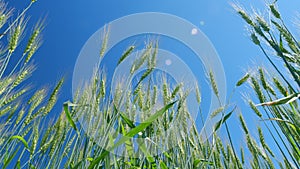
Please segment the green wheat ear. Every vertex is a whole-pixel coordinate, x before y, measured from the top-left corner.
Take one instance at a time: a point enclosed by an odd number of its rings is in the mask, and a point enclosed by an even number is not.
[[[241,86],[243,84],[249,79],[250,75],[251,74],[247,73],[239,80],[238,81],[236,84],[236,86]]]
[[[215,77],[212,71],[209,72],[209,77],[210,83],[214,93],[217,97],[219,97],[219,93],[216,81],[215,82]]]
[[[213,118],[220,114],[220,113],[224,111],[225,107],[220,107],[218,108],[211,113],[210,118]]]
[[[135,46],[130,46],[123,54],[119,60],[117,64],[118,65],[122,62],[132,53],[135,48]]]
[[[8,47],[9,53],[13,53],[16,49],[19,44],[22,37],[28,20],[23,16],[22,16],[16,25],[16,26],[13,27],[10,32],[9,46]]]
[[[25,54],[30,51],[30,49],[34,47],[35,46],[40,46],[38,45],[39,43],[39,37],[44,28],[44,24],[45,20],[44,19],[39,21],[38,22],[35,26],[29,39],[26,46],[24,51],[23,54]]]
[[[104,57],[105,52],[106,52],[107,47],[108,43],[107,45],[109,38],[110,26],[108,25],[107,24],[104,28],[102,40],[102,44],[99,54],[100,58]]]
[[[279,12],[276,8],[274,4],[270,4],[272,5],[269,5],[271,12],[276,18],[281,19],[281,16]]]
[[[247,127],[244,119],[242,115],[240,113],[239,118],[240,122],[245,133],[246,134],[248,135],[249,133],[248,127]]]

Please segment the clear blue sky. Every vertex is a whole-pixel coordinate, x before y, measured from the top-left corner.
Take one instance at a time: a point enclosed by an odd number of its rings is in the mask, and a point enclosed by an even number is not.
[[[244,73],[241,70],[250,65],[253,60],[259,64],[263,61],[256,57],[261,54],[257,48],[252,44],[245,29],[244,23],[235,13],[229,4],[231,1],[220,1],[216,0],[206,1],[191,0],[187,2],[185,1],[164,0],[144,1],[138,0],[118,1],[114,0],[110,1],[88,0],[90,1],[77,0],[71,1],[66,0],[62,1],[56,0],[49,1],[43,0],[38,0],[33,6],[28,13],[32,21],[38,20],[42,16],[47,16],[47,25],[43,35],[44,43],[38,52],[35,58],[35,62],[39,65],[34,77],[40,80],[36,82],[40,84],[51,83],[55,80],[57,80],[63,75],[67,75],[69,79],[66,87],[70,84],[73,68],[77,57],[83,45],[92,34],[105,24],[123,16],[140,12],[161,12],[176,15],[189,21],[200,28],[208,37],[214,45],[223,63],[227,79],[227,85],[229,88],[233,86],[238,78]],[[297,10],[300,6],[300,1],[293,0],[288,3],[279,1],[280,10],[283,11],[283,15],[287,18],[292,18]],[[241,2],[250,10],[250,4],[257,8],[262,9],[263,0],[256,0],[247,3]],[[16,6],[19,10],[27,4],[26,1],[9,0],[10,6]],[[42,76],[45,72],[48,76]]]
[[[239,16],[238,17],[229,4],[232,1],[220,0],[191,0],[185,1],[181,0],[154,0],[150,1],[142,0],[110,0],[106,1],[94,0],[38,0],[33,6],[28,13],[32,21],[36,21],[42,16],[47,16],[46,25],[43,37],[44,43],[37,53],[34,60],[38,68],[31,79],[31,83],[37,86],[52,85],[63,76],[67,75],[67,80],[61,95],[60,103],[71,98],[71,92],[72,72],[78,55],[83,45],[91,35],[105,24],[116,19],[130,14],[142,12],[161,12],[176,15],[187,20],[200,28],[206,34],[213,44],[219,55],[224,67],[227,80],[227,90],[229,95],[237,81],[245,72],[249,68],[251,68],[254,64],[270,66],[266,62],[258,48],[252,43],[245,29],[245,24]],[[295,17],[296,11],[300,9],[300,1],[296,0],[287,1],[279,0],[279,8],[291,28],[293,27],[292,22]],[[247,9],[251,9],[250,5],[263,11],[264,7],[264,0],[259,0],[249,1],[235,0],[234,2],[240,1]],[[238,105],[244,114],[250,114],[250,111],[243,102],[239,91],[237,91],[232,101]],[[21,9],[27,5],[27,1],[9,0],[9,5]],[[238,128],[233,125],[229,127],[239,132]],[[249,120],[254,120],[250,116]],[[252,124],[258,124],[258,121]],[[238,141],[237,144],[242,144]]]

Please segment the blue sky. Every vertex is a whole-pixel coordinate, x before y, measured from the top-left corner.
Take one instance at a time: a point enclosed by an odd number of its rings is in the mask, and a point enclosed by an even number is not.
[[[37,66],[37,70],[31,79],[31,83],[38,87],[43,85],[50,86],[55,84],[62,76],[66,76],[67,80],[61,95],[60,103],[67,100],[71,99],[71,86],[73,69],[77,58],[82,47],[91,35],[105,24],[124,16],[135,13],[146,12],[159,12],[172,14],[183,18],[197,26],[205,33],[215,47],[224,66],[226,77],[228,94],[232,91],[234,86],[237,81],[245,72],[255,64],[269,66],[259,49],[252,43],[245,29],[245,24],[240,17],[236,15],[230,4],[231,1],[209,0],[190,0],[186,1],[172,0],[154,0],[150,1],[142,0],[125,0],[121,1],[113,0],[106,1],[94,0],[38,0],[29,11],[29,16],[31,16],[31,21],[36,21],[42,16],[46,16],[46,27],[43,34],[44,44],[35,55],[34,62]],[[289,27],[293,28],[292,22],[295,17],[296,11],[300,9],[300,1],[296,0],[292,0],[287,2],[279,0],[279,8],[283,15],[287,19]],[[251,9],[251,5],[263,11],[264,7],[264,1],[260,0],[248,1],[236,0],[233,2],[238,2],[244,5],[247,9]],[[232,100],[232,101],[238,105],[244,114],[250,114],[250,111],[243,102],[238,90]],[[28,4],[29,0],[21,2],[17,0],[10,0],[8,5],[13,6],[20,10]],[[240,133],[238,127],[230,127]],[[254,120],[251,116],[249,120]],[[254,122],[255,126],[259,122]]]
[[[32,21],[36,21],[42,16],[47,16],[46,27],[44,34],[44,43],[35,57],[35,61],[38,65],[38,69],[34,75],[40,79],[39,84],[50,83],[55,79],[57,80],[63,75],[67,75],[70,79],[72,75],[72,71],[77,57],[83,45],[91,35],[105,24],[123,16],[135,13],[144,12],[161,12],[176,15],[189,21],[200,28],[208,37],[214,45],[223,63],[227,77],[228,85],[226,86],[232,87],[235,82],[243,73],[241,70],[250,65],[252,60],[261,64],[261,59],[257,60],[257,56],[261,54],[257,48],[252,44],[244,28],[244,23],[235,13],[229,4],[231,1],[220,1],[216,0],[208,1],[202,1],[192,0],[187,2],[183,1],[166,0],[162,1],[157,0],[153,1],[142,1],[138,0],[122,1],[101,1],[93,0],[85,1],[81,0],[69,1],[68,0],[62,1],[49,1],[39,0],[33,6],[28,13]],[[280,10],[284,12],[284,16],[289,18],[295,14],[296,9],[299,9],[300,3],[294,0],[288,4],[279,2]],[[258,0],[250,3],[243,3],[249,9],[251,3],[256,8],[262,9],[263,2]],[[25,1],[21,4],[16,0],[10,0],[9,4],[20,9],[26,5]],[[43,75],[46,71],[47,77]]]

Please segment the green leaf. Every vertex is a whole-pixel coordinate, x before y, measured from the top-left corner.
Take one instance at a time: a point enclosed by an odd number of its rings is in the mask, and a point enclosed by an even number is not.
[[[164,107],[148,118],[148,119],[141,123],[139,125],[132,129],[130,131],[120,138],[120,140],[116,143],[114,145],[111,149],[112,150],[119,146],[134,136],[140,132],[141,132],[150,125],[162,115],[171,107],[176,103],[176,101],[169,104]]]
[[[15,166],[15,168],[20,169],[21,169],[20,160],[18,160]]]
[[[67,119],[72,127],[77,131],[78,131],[76,126],[73,120],[69,111],[69,102],[65,102],[63,105],[65,114],[66,114]]]
[[[212,166],[214,165],[214,163],[208,160],[204,159],[195,159],[195,160],[193,164],[193,168],[195,169],[199,168],[199,164],[202,163],[200,164],[204,164]]]
[[[89,161],[93,161],[93,158],[92,157],[88,157],[87,160]]]
[[[80,167],[81,165],[81,164],[85,163],[83,162],[87,160],[88,161],[93,161],[93,158],[89,157],[85,158],[87,159],[83,159],[77,163],[74,167],[71,167],[71,169],[76,169]]]
[[[167,165],[161,160],[160,161],[160,165],[161,169],[168,169]]]
[[[135,126],[133,121],[126,117],[126,115],[120,112],[120,115],[121,117],[126,123],[130,128],[135,128]]]
[[[215,164],[213,162],[206,159],[200,159],[200,161],[204,164],[206,164],[212,166]]]
[[[144,153],[147,159],[150,163],[155,163],[155,160],[147,149],[145,145],[145,142],[142,141],[138,139],[137,141],[139,145],[139,149]]]
[[[18,148],[15,152],[14,150],[14,153],[11,155],[6,159],[5,159],[3,167],[3,169],[7,168],[7,167],[16,155],[18,152],[20,148],[19,146]]]
[[[195,159],[193,164],[193,168],[197,168],[201,161],[200,159]]]
[[[79,168],[79,166],[83,163],[84,159],[79,162],[73,167],[71,167],[71,169],[75,169]]]
[[[168,104],[144,121],[134,128],[130,130],[130,131],[120,138],[118,142],[113,145],[112,147],[107,150],[103,150],[105,151],[99,156],[92,161],[88,168],[88,169],[92,169],[102,160],[109,154],[109,152],[113,150],[130,139],[137,134],[142,131],[150,125],[162,115],[178,101],[171,102],[173,103]]]
[[[125,147],[129,157],[132,157],[134,153],[134,149],[133,144],[131,141],[132,140],[127,140],[125,143]],[[121,132],[122,134],[126,134],[126,131],[123,124],[122,123],[120,124]],[[114,144],[113,141],[110,145]]]
[[[216,123],[214,131],[217,131],[221,126],[225,121],[226,123],[226,121],[231,115],[234,111],[236,107],[233,109],[233,110],[226,115],[220,120]]]
[[[30,164],[30,169],[36,169],[36,167],[32,164]]]
[[[26,140],[22,137],[18,135],[14,135],[16,136],[12,136],[10,139],[11,142],[12,140],[16,139],[22,142],[24,146],[28,149],[28,144]]]
[[[99,156],[92,161],[91,162],[88,168],[88,169],[92,169],[102,160],[109,154],[109,151],[105,150],[104,149],[104,153],[103,151],[100,156]]]
[[[130,128],[134,128],[135,126],[133,121],[129,119],[126,115],[121,112],[120,113],[115,105],[114,104],[114,109],[117,113],[118,111],[121,117]]]

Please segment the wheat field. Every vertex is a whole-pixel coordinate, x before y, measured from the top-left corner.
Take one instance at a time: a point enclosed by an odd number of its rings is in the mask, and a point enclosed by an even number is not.
[[[300,95],[299,91],[300,83],[300,43],[286,25],[279,12],[276,3],[268,4],[268,12],[272,15],[269,23],[265,18],[255,12],[246,12],[246,8],[233,4],[232,6],[247,25],[250,39],[261,51],[261,57],[266,57],[275,70],[274,74],[269,74],[266,68],[260,67],[256,70],[245,74],[236,84],[235,88],[245,88],[245,93],[252,93],[254,97],[244,98],[250,107],[249,112],[239,112],[236,105],[232,106],[230,102],[226,105],[221,105],[218,109],[211,113],[211,118],[220,115],[221,119],[214,124],[213,134],[207,138],[200,135],[196,125],[189,112],[186,101],[190,93],[189,89],[183,88],[183,84],[170,84],[164,76],[155,77],[155,70],[159,41],[151,41],[144,46],[144,50],[133,64],[129,66],[131,75],[140,70],[142,65],[146,66],[135,86],[120,84],[112,91],[108,91],[109,85],[106,80],[106,76],[103,70],[96,68],[92,78],[78,90],[77,94],[73,98],[62,103],[57,102],[65,78],[60,79],[54,86],[35,89],[28,85],[29,78],[36,68],[31,61],[37,51],[42,44],[42,33],[45,28],[43,18],[37,22],[28,36],[24,36],[29,21],[26,12],[36,2],[32,0],[22,12],[17,14],[2,0],[0,0],[0,28],[5,31],[0,35],[1,44],[6,44],[0,47],[0,168],[113,168],[144,169],[157,168],[165,169],[214,168],[218,169],[225,168],[300,168],[300,117],[298,104]],[[233,115],[237,115],[236,125],[239,125],[245,145],[234,145],[232,138],[232,124],[226,123]],[[253,113],[257,116],[258,126],[254,133],[248,129],[249,122],[245,120],[244,113]],[[214,78],[214,72],[208,72],[207,79],[215,95],[219,97],[218,85]],[[128,46],[119,58],[118,64],[122,64],[125,59],[140,46]],[[103,58],[106,48],[106,41],[110,36],[107,30],[98,56]],[[62,111],[57,113],[60,117],[54,118],[49,115],[55,106],[60,107]],[[196,99],[201,113],[201,92],[196,85]],[[12,57],[18,58],[18,62],[9,69]],[[225,131],[226,141],[220,135],[220,130]],[[156,84],[152,83],[153,77],[161,83]],[[280,69],[278,63],[284,65],[285,69]],[[140,122],[134,123],[138,117]],[[270,147],[276,147],[276,152]],[[274,62],[275,58],[281,62]]]

